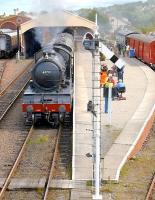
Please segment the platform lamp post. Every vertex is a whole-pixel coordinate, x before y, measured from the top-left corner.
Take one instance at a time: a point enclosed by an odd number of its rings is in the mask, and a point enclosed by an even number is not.
[[[19,60],[20,60],[20,32],[19,34],[20,29],[20,25],[22,22],[22,18],[18,17],[16,20],[17,30],[17,50],[16,59]]]
[[[93,114],[93,125],[94,145],[95,146],[94,153],[94,165],[95,163],[94,171],[95,189],[95,193],[92,198],[94,200],[102,200],[102,196],[100,193],[100,184],[101,180],[100,173],[100,143],[101,123],[101,99],[100,80],[100,63],[99,44],[99,36],[97,22],[97,15],[96,18],[96,30],[94,34],[90,33],[89,32],[85,34],[83,41],[83,45],[85,49],[91,51],[93,57],[92,72],[92,105],[89,111]]]

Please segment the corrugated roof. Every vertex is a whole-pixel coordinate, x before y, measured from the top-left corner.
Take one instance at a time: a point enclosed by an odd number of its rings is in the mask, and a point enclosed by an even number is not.
[[[131,34],[138,34],[138,32],[129,30],[127,29],[122,29],[117,32],[118,35],[127,36]]]

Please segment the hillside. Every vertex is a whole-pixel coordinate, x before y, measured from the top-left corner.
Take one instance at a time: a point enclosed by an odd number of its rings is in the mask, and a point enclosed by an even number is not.
[[[76,11],[77,14],[90,20],[94,21],[95,19],[95,13],[98,13],[99,25],[101,28],[103,32],[108,32],[112,29],[111,25],[112,25],[111,21],[111,17],[113,17],[119,21],[127,20],[128,24],[130,23],[131,27],[135,27],[136,29],[141,31],[145,33],[148,32],[155,31],[155,0],[149,0],[145,2],[138,1],[140,2],[129,3],[120,5],[116,5],[108,7],[89,9],[81,9]]]
[[[95,22],[95,17],[97,12],[98,18],[98,23],[100,28],[100,32],[109,32],[107,31],[112,28],[111,27],[110,21],[108,16],[109,15],[105,14],[104,10],[102,13],[100,10],[102,8],[96,8],[92,9],[81,9],[76,11],[76,15],[77,14],[80,16],[88,19]]]
[[[142,30],[146,29],[147,32],[147,29],[155,29],[155,0],[149,0],[146,2],[142,2],[130,3],[122,5],[117,5],[109,7],[106,9],[106,13],[108,13],[118,18],[123,19],[121,18],[126,18],[131,22],[132,26]]]

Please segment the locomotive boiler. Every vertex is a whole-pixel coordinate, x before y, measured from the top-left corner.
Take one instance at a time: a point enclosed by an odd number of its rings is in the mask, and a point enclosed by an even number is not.
[[[70,115],[72,110],[73,83],[73,64],[74,42],[73,35],[69,33],[62,33],[57,35],[56,40],[55,38],[54,43],[50,43],[47,45],[39,52],[35,56],[35,64],[31,72],[31,79],[28,87],[24,93],[23,97],[22,110],[26,119],[26,123],[34,123],[40,119],[45,119],[54,126],[57,126],[59,123],[64,121],[66,117]]]

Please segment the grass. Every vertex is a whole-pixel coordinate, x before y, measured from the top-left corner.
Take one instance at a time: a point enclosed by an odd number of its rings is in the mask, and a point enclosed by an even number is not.
[[[92,185],[92,180],[88,180],[86,183],[87,188],[88,187],[91,187]]]
[[[39,136],[35,139],[30,139],[28,142],[28,144],[41,144],[47,142],[48,142],[48,136],[46,135],[41,135]]]
[[[37,187],[36,192],[41,195],[42,194],[44,190],[42,188],[38,188]]]
[[[67,173],[69,177],[69,179],[72,179],[72,162],[70,162],[67,167]]]

